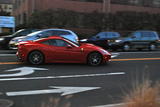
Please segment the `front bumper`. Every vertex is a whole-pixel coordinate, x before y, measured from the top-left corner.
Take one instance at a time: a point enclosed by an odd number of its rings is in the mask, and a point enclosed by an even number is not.
[[[103,63],[105,63],[111,61],[111,55],[104,55],[103,58]]]

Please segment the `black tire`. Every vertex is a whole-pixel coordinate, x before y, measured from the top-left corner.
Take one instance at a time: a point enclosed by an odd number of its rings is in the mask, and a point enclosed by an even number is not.
[[[30,64],[37,65],[42,64],[44,61],[44,55],[39,51],[31,51],[33,52],[29,53],[28,57],[28,61]]]
[[[93,52],[89,54],[87,60],[88,64],[92,66],[97,66],[101,64],[102,64],[102,59],[103,61],[102,55],[98,52]]]
[[[148,47],[149,51],[155,51],[157,49],[156,44],[153,43],[148,45],[150,46]]]
[[[126,42],[123,46],[123,51],[129,51],[131,48],[131,46],[127,43]]]

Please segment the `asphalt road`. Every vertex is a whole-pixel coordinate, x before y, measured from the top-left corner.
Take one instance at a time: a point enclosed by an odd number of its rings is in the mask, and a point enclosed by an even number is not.
[[[114,52],[113,55],[114,57],[111,62],[97,67],[93,67],[83,64],[47,64],[35,66],[24,63],[18,63],[16,57],[13,52],[9,51],[2,51],[1,49],[0,54],[0,99],[8,99],[14,102],[14,107],[46,107],[47,105],[54,105],[58,104],[61,107],[67,107],[67,105],[71,105],[71,107],[83,107],[103,105],[117,103],[121,103],[123,98],[131,89],[134,83],[137,81],[141,82],[144,78],[148,78],[154,82],[159,81],[160,77],[160,51],[156,51],[150,52],[151,51],[133,52]],[[50,106],[48,107],[54,107]]]

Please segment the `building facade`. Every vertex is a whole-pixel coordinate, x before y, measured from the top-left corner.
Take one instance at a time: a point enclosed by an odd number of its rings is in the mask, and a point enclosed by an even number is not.
[[[121,11],[132,11],[141,12],[156,13],[160,13],[160,0],[13,0],[14,6],[14,13],[13,13],[16,18],[17,22],[15,23],[20,24],[21,24],[25,23],[30,15],[35,11],[37,11],[49,9],[65,9],[74,11],[79,12],[88,12],[88,13],[96,11],[101,12],[108,12],[115,13]]]
[[[9,13],[11,15],[12,15],[13,9],[13,5],[12,0],[0,0],[0,11],[3,11]]]

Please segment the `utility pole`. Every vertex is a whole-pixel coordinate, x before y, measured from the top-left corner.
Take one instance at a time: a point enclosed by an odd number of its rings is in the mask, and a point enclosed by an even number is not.
[[[32,12],[30,13],[34,13],[35,9],[35,0],[32,0]]]
[[[111,10],[111,0],[103,0],[103,2],[102,13],[104,13],[103,24],[104,22],[103,26],[103,30],[105,30],[109,31],[110,29],[109,24],[106,29],[104,29],[105,27],[106,18],[108,21],[106,22],[109,22],[110,16],[109,17]]]

